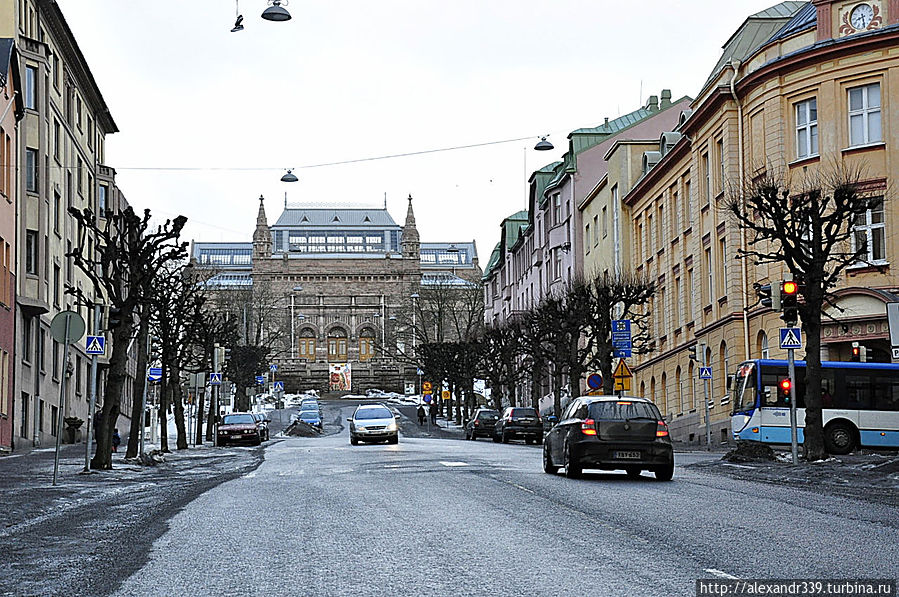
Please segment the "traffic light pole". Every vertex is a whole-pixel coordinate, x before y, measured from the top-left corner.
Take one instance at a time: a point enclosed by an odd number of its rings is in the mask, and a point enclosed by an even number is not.
[[[91,357],[89,410],[86,425],[85,452],[85,463],[83,473],[90,473],[90,459],[91,431],[96,435],[97,430],[92,428],[96,404],[97,387],[98,383],[97,377],[98,361],[98,355],[94,353]],[[101,315],[101,305],[94,305],[94,320],[93,324],[94,334],[100,335]]]
[[[794,465],[798,464],[798,440],[797,419],[796,386],[794,358],[794,349],[788,349],[788,371],[791,384],[790,391],[790,414],[791,436],[791,446],[792,462]]]
[[[213,420],[213,446],[218,446],[217,432],[219,415],[219,404],[218,400],[219,394],[219,385],[211,385],[211,412],[214,413]],[[219,345],[215,343],[213,353],[213,373],[219,373]]]
[[[711,435],[710,418],[709,395],[709,380],[704,378],[705,415],[706,438],[707,442],[707,450],[711,450]],[[702,366],[707,368],[705,345],[702,345]]]

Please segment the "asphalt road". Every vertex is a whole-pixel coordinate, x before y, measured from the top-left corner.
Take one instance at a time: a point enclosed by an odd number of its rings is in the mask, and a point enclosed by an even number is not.
[[[402,436],[398,445],[349,445],[347,431],[339,427],[353,406],[325,403],[325,419],[332,433],[315,438],[284,438],[268,445],[264,462],[252,472],[208,490],[169,520],[169,530],[155,542],[144,565],[121,584],[116,595],[584,595],[694,595],[697,578],[893,578],[899,556],[897,508],[713,475],[683,465],[713,457],[705,454],[680,454],[673,482],[656,482],[649,473],[634,481],[619,473],[589,473],[577,481],[541,472],[540,446]]]

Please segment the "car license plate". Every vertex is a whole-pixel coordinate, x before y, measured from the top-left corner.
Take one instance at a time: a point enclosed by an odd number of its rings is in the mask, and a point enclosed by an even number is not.
[[[642,454],[638,451],[615,451],[615,458],[620,459],[640,459]]]

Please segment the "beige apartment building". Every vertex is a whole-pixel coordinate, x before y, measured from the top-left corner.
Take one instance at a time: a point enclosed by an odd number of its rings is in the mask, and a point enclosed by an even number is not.
[[[626,261],[658,283],[658,293],[650,306],[656,351],[634,359],[636,391],[654,400],[671,423],[673,437],[686,442],[705,440],[703,390],[687,352],[698,342],[706,345],[706,359],[713,368],[710,399],[713,440],[728,441],[730,409],[727,380],[742,359],[763,357],[786,358],[779,346],[777,329],[783,325],[775,313],[759,306],[753,284],[783,279],[778,264],[758,266],[737,259],[739,249],[746,246],[746,238],[724,209],[726,199],[745,180],[769,173],[785,174],[796,183],[843,166],[862,169],[867,190],[887,192],[896,186],[893,176],[899,166],[894,149],[899,139],[892,99],[899,101],[899,1],[818,1],[810,2],[784,2],[749,17],[724,46],[724,52],[700,93],[673,131],[643,153],[641,177],[622,198],[622,210],[630,214],[631,258]],[[899,253],[899,240],[890,227],[897,219],[896,202],[886,201],[856,225],[858,239],[866,238],[869,262],[879,265],[886,273],[864,264],[849,268],[838,291],[838,305],[822,332],[822,358],[848,361],[852,341],[868,347],[868,360],[890,361],[885,303],[898,301],[899,281],[888,265]]]
[[[57,3],[51,0],[0,0],[0,35],[14,37],[20,59],[25,115],[19,126],[18,163],[19,200],[16,293],[17,310],[14,421],[13,438],[16,445],[35,445],[55,441],[58,417],[88,418],[90,379],[90,359],[85,352],[85,338],[71,346],[67,389],[62,412],[60,408],[60,386],[67,369],[63,362],[63,345],[52,339],[48,329],[55,314],[67,309],[76,310],[87,323],[87,334],[94,332],[92,303],[101,303],[102,297],[95,296],[90,282],[65,255],[82,242],[68,208],[90,208],[99,214],[125,206],[124,198],[115,186],[115,170],[105,165],[105,136],[118,131],[91,71]],[[86,289],[92,304],[79,306],[65,291],[66,284]],[[131,384],[127,384],[121,412],[130,413]],[[86,236],[82,251],[93,252],[94,239]],[[102,377],[98,397],[103,401]]]

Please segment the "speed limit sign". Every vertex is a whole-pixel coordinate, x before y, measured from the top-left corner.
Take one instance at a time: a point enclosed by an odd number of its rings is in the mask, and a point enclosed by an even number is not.
[[[432,383],[428,381],[423,381],[422,386],[423,393],[429,393],[432,389]]]

